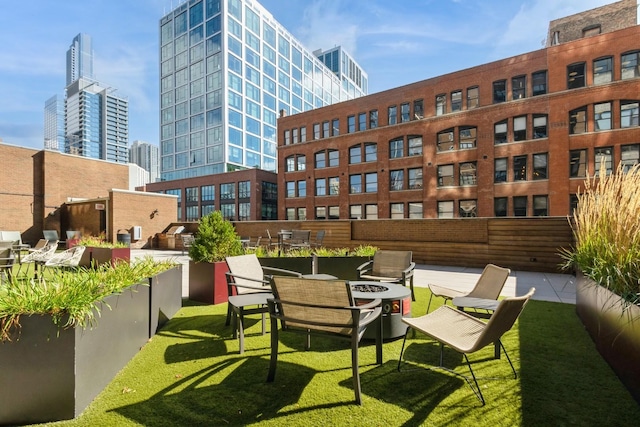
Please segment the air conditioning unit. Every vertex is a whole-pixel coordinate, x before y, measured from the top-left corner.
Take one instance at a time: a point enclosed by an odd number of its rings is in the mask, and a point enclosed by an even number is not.
[[[142,238],[142,227],[140,226],[134,226],[133,229],[133,240],[141,240]]]

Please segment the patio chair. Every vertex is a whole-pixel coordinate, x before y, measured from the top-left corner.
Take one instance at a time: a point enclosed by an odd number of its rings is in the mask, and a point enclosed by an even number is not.
[[[259,236],[257,237],[249,237],[247,244],[244,247],[245,250],[249,250],[253,251],[257,250],[261,243],[262,237],[263,236]]]
[[[310,243],[311,247],[317,248],[322,247],[324,238],[326,233],[325,230],[319,230],[316,234],[316,236],[315,241]]]
[[[280,319],[280,332],[296,332],[306,335],[305,349],[310,349],[310,335],[321,335],[351,341],[353,384],[356,404],[361,404],[361,393],[358,354],[359,343],[367,327],[375,322],[376,334],[376,364],[382,364],[382,316],[381,299],[376,299],[364,305],[356,306],[348,282],[339,280],[320,280],[274,276],[272,282],[273,297],[268,301],[271,324],[271,353],[269,370],[267,381],[272,382],[275,376],[278,354],[279,336],[278,323]]]
[[[368,261],[357,268],[358,280],[369,280],[406,285],[408,280],[411,292],[412,300],[415,301],[415,296],[413,282],[415,264],[412,260],[412,251],[403,251],[379,250],[375,252],[373,260]]]
[[[310,248],[310,238],[311,230],[291,230],[291,237],[283,242],[286,248],[290,250],[293,249]]]
[[[276,235],[276,238],[272,237],[272,236],[269,230],[267,229],[266,231],[268,242],[266,245],[268,250],[273,249],[279,249],[279,240]]]
[[[12,246],[4,247],[0,247],[0,284],[3,283],[5,276],[7,281],[10,281],[12,276],[12,271],[15,259],[13,253]],[[12,244],[14,242],[7,242]],[[5,242],[0,242],[1,243]]]
[[[497,300],[510,274],[510,269],[497,266],[493,264],[487,264],[478,279],[473,289],[468,293],[438,285],[432,284],[427,285],[431,293],[427,309],[428,314],[433,296],[445,298],[445,303],[456,297],[467,297]]]
[[[58,240],[47,240],[44,246],[37,250],[32,251],[21,259],[20,264],[18,271],[18,275],[22,275],[22,269],[23,265],[27,264],[27,269],[24,273],[24,276],[28,274],[29,265],[34,263],[34,271],[35,277],[37,277],[38,267],[42,265],[54,255],[57,249],[58,245]]]
[[[85,250],[84,246],[75,245],[74,247],[53,255],[44,263],[44,267],[49,267],[69,269],[74,269],[78,267],[82,258],[82,256]]]
[[[192,246],[195,239],[195,237],[191,234],[186,233],[184,234],[180,234],[181,239],[182,243],[182,255],[185,255],[185,251],[189,251],[190,247]]]
[[[239,354],[244,353],[244,315],[262,313],[262,334],[265,335],[266,325],[265,315],[267,311],[267,299],[273,297],[270,286],[270,274],[287,275],[301,277],[301,273],[282,269],[261,266],[256,254],[245,254],[247,255],[231,256],[225,258],[229,270],[226,274],[228,290],[228,305],[225,325],[232,324],[233,332],[233,338],[239,337]]]
[[[509,362],[515,378],[517,378],[516,371],[501,340],[502,335],[511,329],[527,302],[535,292],[535,288],[531,288],[525,296],[507,298],[500,301],[497,308],[487,323],[466,313],[449,306],[442,306],[433,312],[417,318],[402,318],[403,322],[409,326],[403,342],[397,368],[399,372],[409,329],[411,329],[424,333],[439,342],[440,348],[439,368],[464,378],[484,406],[485,401],[467,355],[476,352],[493,343],[496,347],[495,358],[499,358],[501,348]],[[476,388],[468,377],[454,371],[443,366],[443,351],[445,344],[463,355]]]

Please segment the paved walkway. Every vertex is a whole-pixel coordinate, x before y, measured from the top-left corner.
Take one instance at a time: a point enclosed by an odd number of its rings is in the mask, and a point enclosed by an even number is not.
[[[502,296],[524,295],[532,286],[537,289],[532,299],[539,300],[575,304],[575,279],[574,275],[520,271],[513,271],[510,276],[502,292]],[[472,268],[445,266],[439,266],[419,264],[416,268],[414,282],[415,287],[425,287],[430,283],[438,284],[463,291],[471,291],[482,269],[478,268]],[[145,249],[131,249],[132,258],[151,256],[158,259],[172,259],[183,264],[183,297],[188,297],[188,278],[189,258],[187,254],[183,255],[181,251]]]

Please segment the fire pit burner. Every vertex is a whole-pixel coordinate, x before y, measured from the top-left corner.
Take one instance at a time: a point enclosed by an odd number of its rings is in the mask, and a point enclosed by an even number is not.
[[[361,284],[357,285],[352,285],[352,290],[360,292],[371,293],[381,292],[385,292],[389,290],[389,288],[385,286],[368,284]]]

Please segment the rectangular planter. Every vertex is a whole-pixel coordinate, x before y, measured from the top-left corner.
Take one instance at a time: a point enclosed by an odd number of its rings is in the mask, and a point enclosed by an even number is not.
[[[343,257],[317,257],[317,273],[329,274],[344,280],[358,280],[357,268],[364,263],[370,260],[372,257],[360,256],[345,256]]]
[[[149,279],[150,308],[149,339],[169,320],[179,311],[182,306],[182,264],[175,267],[150,278]]]
[[[312,257],[260,257],[259,261],[262,266],[276,268],[293,271],[303,274],[312,274]]]
[[[593,340],[598,351],[609,364],[637,402],[640,403],[640,365],[637,358],[640,353],[640,306],[626,303],[617,295],[587,278],[581,272],[577,272],[576,312]]]
[[[189,260],[189,299],[195,301],[211,304],[217,304],[227,302],[228,298],[228,294],[226,278],[226,272],[228,272],[228,267],[225,261],[211,263],[201,262],[196,262]]]
[[[100,314],[96,316],[96,324],[89,328],[57,329],[49,315],[21,316],[20,338],[11,342],[0,343],[0,365],[4,368],[0,379],[0,424],[29,424],[71,419],[79,415],[100,392],[140,349],[149,339],[149,314],[150,288],[145,284],[136,284],[126,289],[120,294],[107,297],[100,307]]]
[[[80,266],[87,267],[93,265],[97,266],[102,264],[109,263],[113,265],[119,261],[123,261],[130,262],[131,255],[130,248],[117,248],[95,247],[87,246],[80,261]]]

